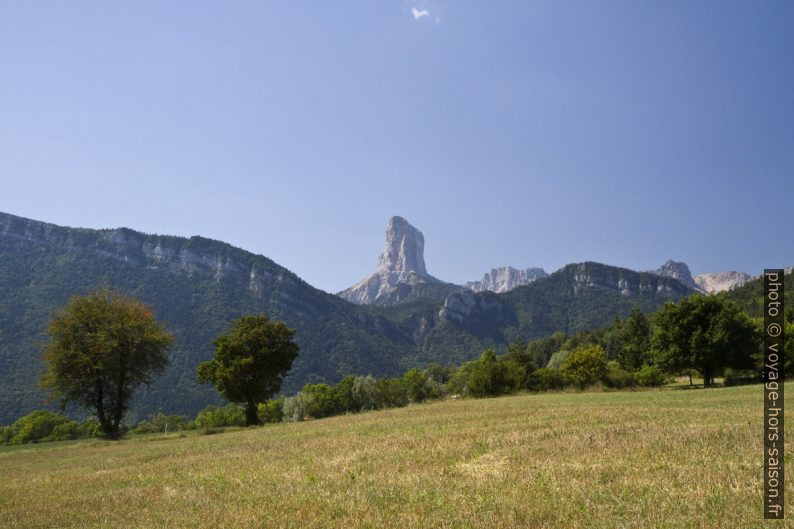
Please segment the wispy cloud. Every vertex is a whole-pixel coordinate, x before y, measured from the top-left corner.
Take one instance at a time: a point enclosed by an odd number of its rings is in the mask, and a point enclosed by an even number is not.
[[[417,19],[430,15],[429,11],[425,9],[420,10],[415,7],[411,7],[411,12],[414,18]]]

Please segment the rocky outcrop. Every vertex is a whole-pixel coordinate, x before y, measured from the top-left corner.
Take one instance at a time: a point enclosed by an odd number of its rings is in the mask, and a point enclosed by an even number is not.
[[[422,283],[443,283],[427,273],[423,255],[424,247],[424,238],[422,233],[402,217],[394,216],[389,220],[386,231],[386,243],[384,251],[379,257],[375,273],[338,294],[342,298],[357,304],[371,304],[384,297],[396,291],[400,285],[416,285]]]
[[[750,280],[751,276],[744,272],[728,271],[706,274],[700,274],[694,277],[694,281],[702,291],[709,293],[715,293],[730,290],[742,286]]]
[[[124,228],[94,230],[64,227],[20,217],[0,212],[0,237],[57,247],[64,251],[80,251],[119,261],[148,270],[161,270],[190,277],[197,275],[209,276],[216,282],[229,277],[244,276],[248,278],[249,291],[261,296],[273,283],[294,285],[300,282],[299,278],[263,256],[255,256],[218,241],[198,236],[188,238],[160,235],[151,235]]]
[[[669,260],[656,270],[655,274],[676,279],[688,287],[699,292],[711,293],[715,293],[733,289],[742,286],[753,277],[744,272],[728,271],[698,275],[693,277],[686,263]]]
[[[492,269],[489,273],[485,273],[481,281],[468,282],[463,286],[475,292],[489,291],[497,293],[506,292],[520,286],[528,284],[549,275],[541,268],[529,268],[525,270],[519,270],[509,266]]]
[[[446,298],[443,306],[438,313],[440,319],[461,323],[469,322],[473,320],[481,319],[485,316],[492,317],[496,314],[506,311],[506,307],[497,296],[489,292],[479,295],[477,295],[470,290],[466,290],[451,294]]]
[[[682,262],[676,262],[672,260],[668,260],[655,271],[656,274],[665,277],[669,277],[677,280],[689,288],[696,290],[701,290],[699,286],[695,281],[686,263]]]

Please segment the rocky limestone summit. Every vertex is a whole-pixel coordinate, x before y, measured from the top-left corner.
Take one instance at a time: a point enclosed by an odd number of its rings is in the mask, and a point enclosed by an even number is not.
[[[739,287],[743,285],[753,277],[748,274],[743,272],[733,271],[726,271],[714,273],[702,274],[693,277],[686,263],[669,260],[654,272],[658,275],[674,278],[693,290],[706,293],[715,293],[729,290]]]
[[[489,273],[485,273],[481,281],[468,282],[464,285],[466,288],[475,292],[490,291],[497,293],[502,293],[527,284],[549,275],[541,268],[528,268],[525,270],[519,270],[509,266],[492,269]]]
[[[700,291],[701,289],[694,279],[687,264],[683,262],[677,262],[672,260],[668,260],[655,271],[656,274],[665,277],[669,277],[677,280],[689,288]]]
[[[702,291],[709,293],[715,293],[730,290],[742,286],[753,277],[744,272],[732,271],[725,271],[716,273],[704,274],[700,274],[694,277],[694,281]]]
[[[375,273],[338,294],[342,298],[357,304],[373,304],[380,298],[396,291],[400,285],[415,285],[421,283],[443,283],[427,273],[423,255],[424,247],[424,239],[423,234],[405,219],[399,216],[394,216],[389,220],[386,231],[386,243],[384,251],[379,257]]]

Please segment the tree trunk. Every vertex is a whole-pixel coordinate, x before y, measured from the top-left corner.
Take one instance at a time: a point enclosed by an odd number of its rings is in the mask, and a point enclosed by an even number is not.
[[[689,372],[689,385],[692,386],[693,386],[692,374],[690,370]]]
[[[104,405],[104,389],[101,381],[97,381],[95,384],[96,390],[96,403],[97,417],[99,421],[101,430],[106,437],[112,437],[113,431],[112,425],[105,414]]]
[[[256,403],[252,400],[249,400],[246,405],[245,416],[246,426],[256,425],[260,424],[258,416],[258,411]]]

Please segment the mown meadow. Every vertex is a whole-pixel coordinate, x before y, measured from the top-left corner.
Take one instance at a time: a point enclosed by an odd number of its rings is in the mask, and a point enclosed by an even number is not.
[[[784,522],[762,520],[762,385],[725,388],[533,394],[486,399],[459,399],[296,423],[282,423],[203,436],[195,432],[135,436],[123,441],[88,440],[0,447],[0,527],[194,527],[465,528],[469,527],[716,528],[791,527]],[[794,498],[787,495],[787,514],[794,515]]]

